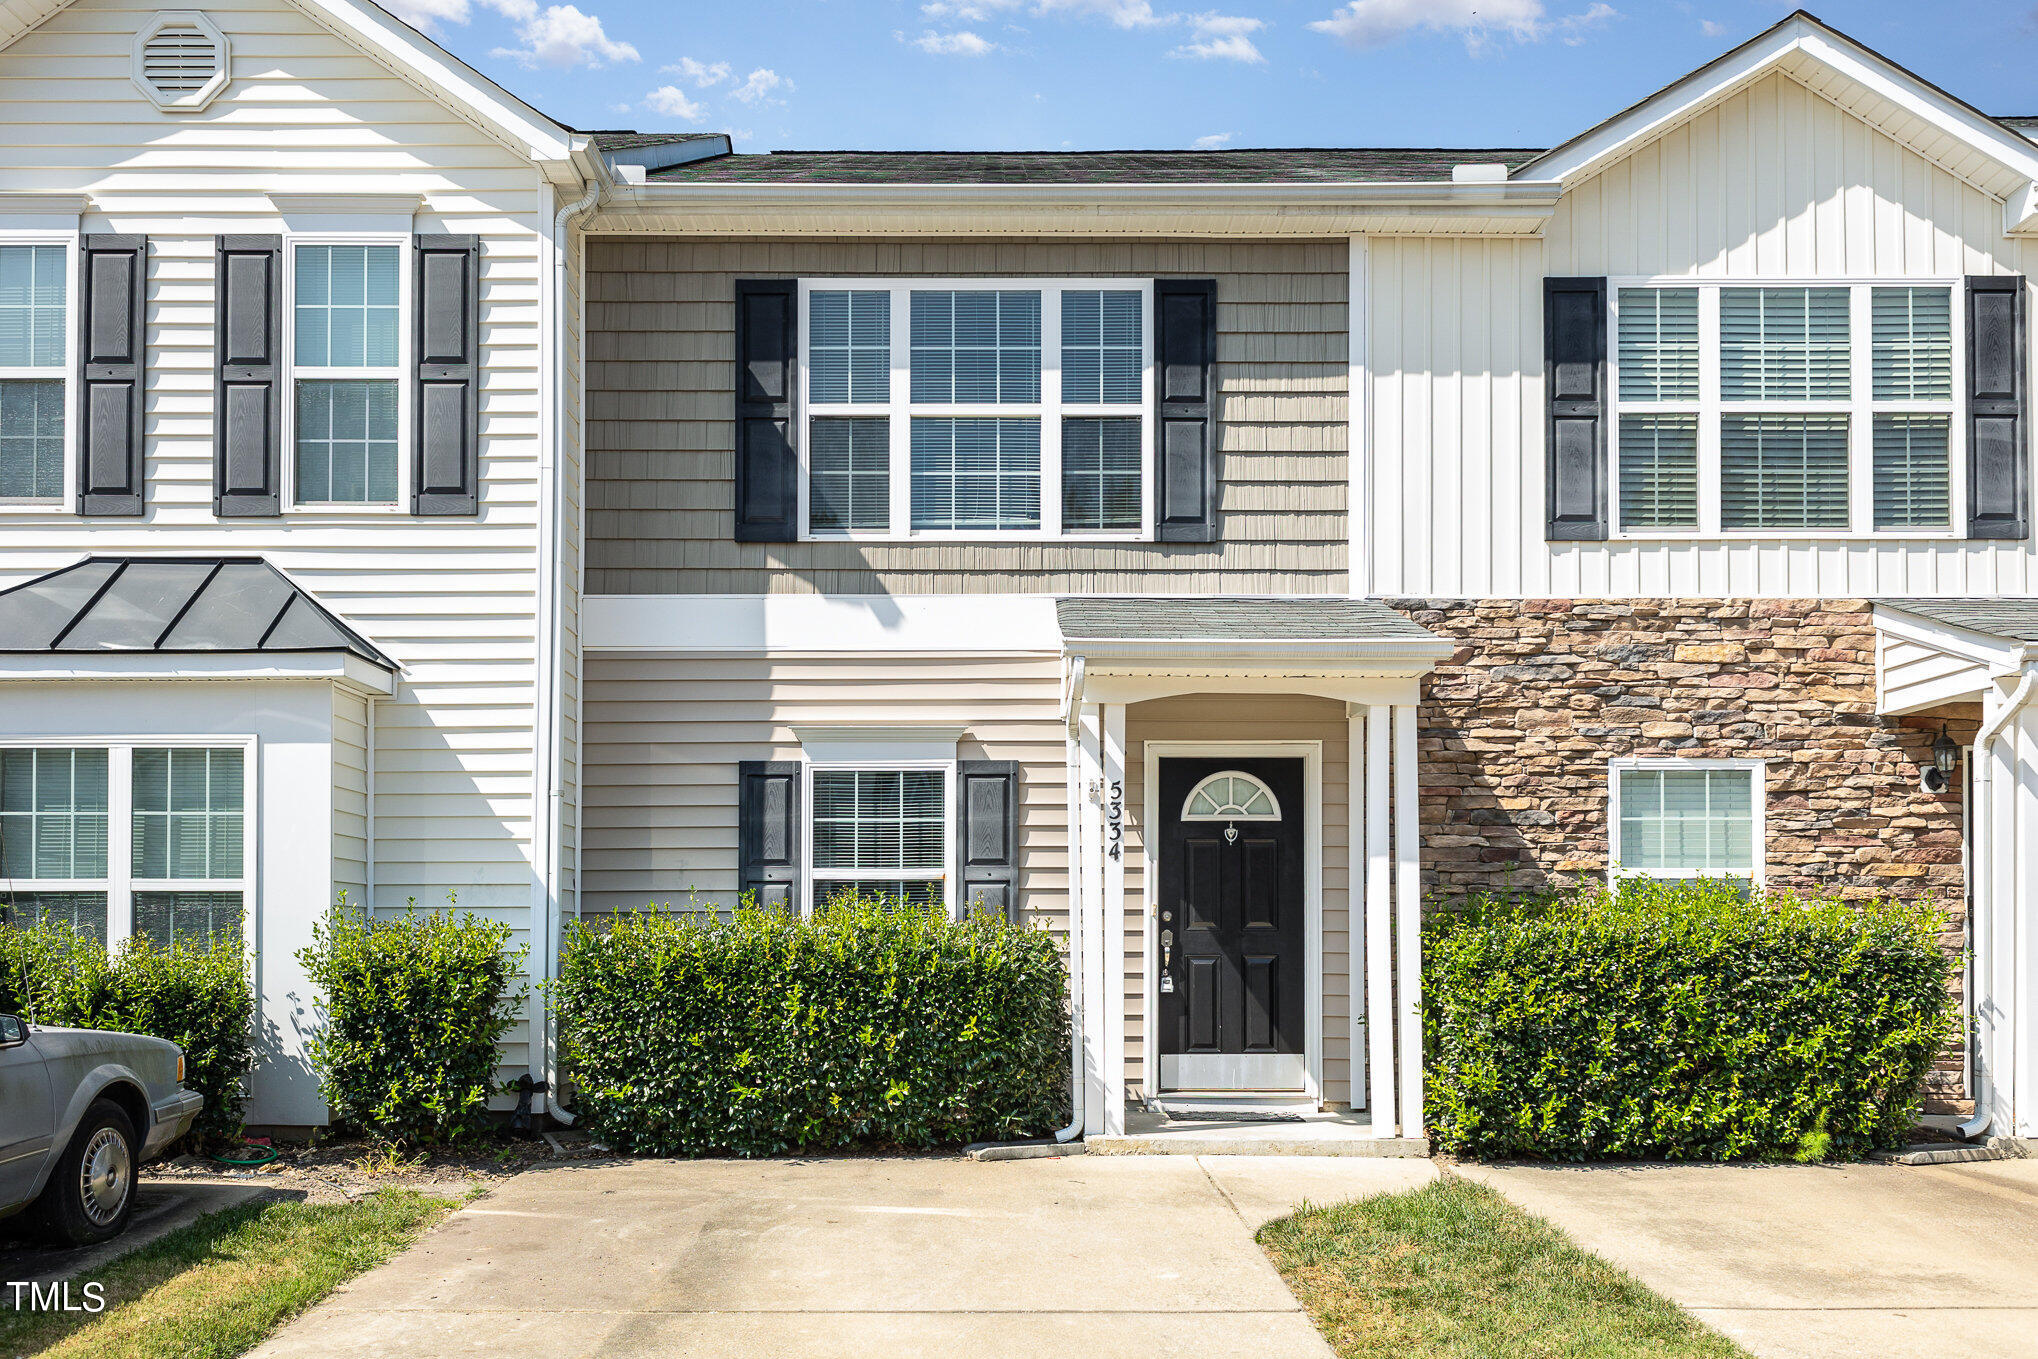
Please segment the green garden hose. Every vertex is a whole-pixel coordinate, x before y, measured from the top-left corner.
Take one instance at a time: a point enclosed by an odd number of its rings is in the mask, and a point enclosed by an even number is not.
[[[207,1158],[221,1164],[243,1167],[258,1167],[269,1164],[279,1159],[282,1153],[273,1147],[260,1147],[251,1143],[243,1145],[242,1150],[253,1150],[260,1154],[255,1158],[249,1159],[220,1156],[211,1156]]]

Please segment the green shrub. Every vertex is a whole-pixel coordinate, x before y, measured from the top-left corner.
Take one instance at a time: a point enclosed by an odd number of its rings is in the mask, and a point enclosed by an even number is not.
[[[239,936],[226,934],[207,941],[181,940],[167,951],[134,936],[110,955],[97,939],[75,933],[68,924],[46,923],[23,929],[0,926],[0,1012],[25,1014],[40,1024],[134,1032],[171,1040],[186,1052],[186,1086],[202,1093],[206,1101],[193,1129],[207,1143],[230,1141],[240,1136],[245,1095],[243,1081],[252,1060],[253,993]]]
[[[314,944],[297,955],[323,996],[323,1023],[310,1042],[310,1054],[335,1121],[384,1142],[427,1146],[460,1138],[484,1127],[487,1099],[496,1091],[497,1043],[515,1023],[526,991],[520,980],[527,948],[508,950],[509,927],[468,913],[418,911],[414,904],[399,916],[375,917],[341,902],[314,930]]]
[[[1931,904],[1851,903],[1709,881],[1685,884],[1633,882],[1616,895],[1594,887],[1527,903],[1480,898],[1434,915],[1425,928],[1426,1104],[1430,1132],[1444,1150],[1486,1156],[1529,1155],[1568,1160],[1616,1157],[1722,1160],[1760,1156],[1844,1156],[1899,1144],[1910,1126],[1924,1078],[1954,1030],[1955,1009],[1948,985],[1954,962],[1936,938],[1942,917]]]
[[[650,1153],[763,1155],[860,1143],[922,1146],[1014,1137],[1050,1130],[1066,1119],[1069,1069],[1066,967],[1052,938],[985,915],[956,923],[940,913],[847,896],[803,919],[746,905],[730,918],[650,910],[619,915],[603,930],[578,922],[569,934],[555,991],[562,1046],[582,1124],[613,1147]]]

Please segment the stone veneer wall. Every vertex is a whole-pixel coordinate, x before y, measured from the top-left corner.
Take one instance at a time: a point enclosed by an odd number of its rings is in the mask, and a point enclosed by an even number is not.
[[[1934,895],[1945,903],[1947,947],[1964,947],[1961,784],[1941,796],[1922,792],[1918,779],[1943,720],[1964,747],[1980,718],[1975,704],[1901,719],[1876,715],[1872,608],[1863,600],[1434,600],[1389,600],[1421,625],[1464,644],[1428,681],[1419,720],[1424,874],[1427,890],[1447,898],[1478,889],[1531,888],[1605,873],[1608,853],[1608,759],[1621,755],[1765,759],[1767,879],[1770,885],[1837,892],[1846,897]],[[1961,1068],[1956,1053],[1933,1080],[1930,1108],[1957,1108]]]

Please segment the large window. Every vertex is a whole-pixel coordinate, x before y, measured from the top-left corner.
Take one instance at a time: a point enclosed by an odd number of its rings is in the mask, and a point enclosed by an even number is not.
[[[67,387],[69,368],[69,247],[61,243],[0,244],[0,502],[33,505],[60,505],[64,497]]]
[[[1953,531],[1960,433],[1955,415],[1957,344],[1953,282],[1887,284],[1652,283],[1615,286],[1613,350],[1618,531],[1630,535],[1720,534],[1800,537],[1870,532],[1945,536]]]
[[[249,841],[246,746],[145,745],[0,748],[0,916],[20,925],[57,919],[104,941],[136,934],[165,947],[180,939],[242,933],[248,883]]]
[[[809,281],[804,284],[804,521],[809,537],[934,538],[1138,538],[1151,536],[1150,336],[1151,286],[1146,281]]]
[[[816,906],[845,891],[860,891],[921,905],[948,904],[950,770],[946,768],[817,768],[813,770],[810,813],[813,897]]]
[[[401,475],[402,329],[403,248],[393,244],[297,243],[292,248],[294,500],[306,506],[395,506],[399,501]]]
[[[1610,788],[1611,862],[1614,879],[1637,877],[1664,879],[1723,878],[1759,885],[1763,877],[1763,772],[1760,762],[1723,760],[1634,759],[1613,761]]]

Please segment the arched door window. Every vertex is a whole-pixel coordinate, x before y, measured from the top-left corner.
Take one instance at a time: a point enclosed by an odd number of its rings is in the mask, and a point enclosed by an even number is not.
[[[1186,798],[1181,815],[1181,820],[1193,822],[1275,822],[1283,819],[1278,800],[1271,789],[1259,779],[1242,771],[1228,770],[1212,774],[1198,783]]]

